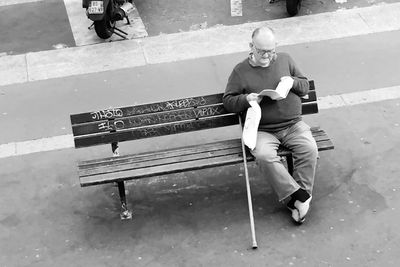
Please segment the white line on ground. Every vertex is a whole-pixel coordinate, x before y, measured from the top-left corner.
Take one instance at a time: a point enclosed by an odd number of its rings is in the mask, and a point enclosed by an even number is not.
[[[242,1],[240,0],[232,0],[230,1],[231,9],[231,16],[242,16]]]
[[[5,6],[19,4],[34,2],[40,2],[45,0],[1,0],[0,2],[0,6]]]
[[[358,8],[329,13],[325,13],[275,20],[250,23],[232,26],[215,27],[197,31],[185,32],[131,40],[55,50],[36,52],[23,55],[0,57],[0,86],[4,85],[34,81],[84,74],[128,68],[150,64],[154,64],[234,53],[248,51],[248,43],[252,32],[257,26],[268,25],[275,29],[277,33],[277,39],[280,46],[318,41],[396,30],[400,30],[400,2],[392,4],[384,4],[363,8]],[[21,57],[25,58],[26,62],[18,59]],[[109,58],[115,59],[110,62]]]
[[[388,100],[399,99],[400,97],[400,86],[392,86],[394,87],[389,87],[356,92],[346,94],[327,96],[318,98],[319,109],[327,109],[364,104]],[[0,158],[4,158],[29,154],[33,153],[72,148],[74,147],[73,134],[64,135],[38,139],[19,142],[13,142],[0,145]]]

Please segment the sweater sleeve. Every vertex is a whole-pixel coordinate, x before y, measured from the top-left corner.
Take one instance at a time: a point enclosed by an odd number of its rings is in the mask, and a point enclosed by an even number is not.
[[[225,92],[223,96],[223,100],[224,106],[229,112],[242,112],[246,110],[250,107],[250,105],[247,100],[246,97],[247,95],[242,85],[240,77],[236,70],[234,69],[229,77]]]
[[[293,86],[291,90],[296,94],[300,96],[300,97],[306,95],[308,95],[307,94],[309,90],[309,84],[308,80],[301,72],[292,58],[289,55],[289,62],[290,74],[294,80]]]

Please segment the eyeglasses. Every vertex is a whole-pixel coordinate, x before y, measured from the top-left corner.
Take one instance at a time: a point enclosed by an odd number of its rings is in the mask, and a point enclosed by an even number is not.
[[[267,57],[270,57],[275,54],[276,50],[275,52],[275,48],[274,48],[270,50],[265,50],[257,48],[253,43],[253,46],[258,55],[263,56],[266,54],[269,56]]]

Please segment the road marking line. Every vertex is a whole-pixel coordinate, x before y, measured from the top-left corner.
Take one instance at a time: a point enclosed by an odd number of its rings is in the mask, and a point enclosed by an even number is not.
[[[327,96],[318,98],[319,110],[344,107],[383,101],[387,100],[400,99],[400,86],[392,86],[394,87],[389,87],[356,92],[338,95]],[[18,142],[13,142],[0,145],[0,158],[4,158],[23,155],[40,152],[72,148],[74,147],[73,134],[67,134],[69,135],[64,135],[38,139]]]
[[[345,94],[329,96],[318,98],[318,105],[320,109],[326,109],[337,108],[345,106],[350,106],[370,103],[396,99],[400,98],[400,86],[392,86],[394,87],[389,87],[377,89],[370,89],[372,90],[354,92]]]
[[[319,41],[396,30],[400,30],[400,3],[393,3],[361,8],[350,9],[337,12],[325,13],[267,21],[257,22],[231,26],[214,27],[199,31],[185,32],[131,40],[78,47],[29,53],[25,55],[27,63],[16,67],[7,63],[13,61],[13,56],[6,56],[0,57],[0,86],[16,83],[21,83],[82,74],[87,74],[133,67],[206,57],[243,52],[247,51],[252,31],[258,26],[269,25],[277,31],[277,39],[280,46]],[[7,75],[10,71],[15,75]]]
[[[231,11],[231,16],[242,16],[242,1],[240,0],[232,0],[230,1]]]
[[[30,140],[19,142],[13,142],[5,144],[0,145],[0,158],[4,158],[8,157],[24,155],[33,153],[49,151],[70,148],[74,147],[73,137],[71,133],[70,135],[54,136],[55,137],[43,138],[34,140]]]
[[[1,0],[0,2],[0,6],[4,6],[20,4],[35,2],[41,2],[45,0]]]

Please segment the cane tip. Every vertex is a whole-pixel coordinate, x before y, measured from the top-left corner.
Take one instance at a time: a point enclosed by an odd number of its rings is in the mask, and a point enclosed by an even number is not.
[[[259,247],[257,245],[253,245],[252,248],[254,250],[255,250]]]

